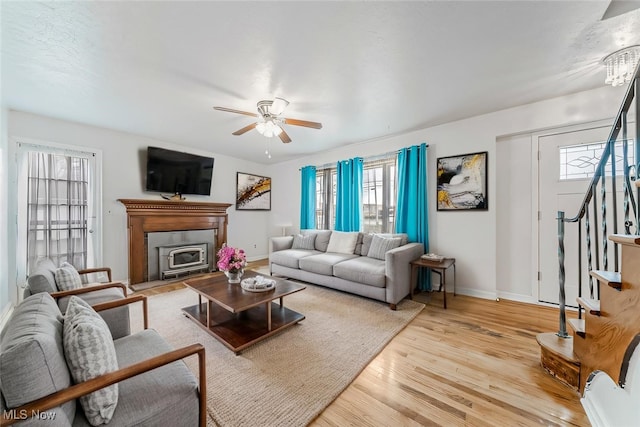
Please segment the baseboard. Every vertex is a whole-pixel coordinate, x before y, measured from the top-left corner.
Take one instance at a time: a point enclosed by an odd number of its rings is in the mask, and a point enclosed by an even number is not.
[[[264,254],[260,255],[256,255],[251,257],[247,257],[247,261],[250,262],[260,261],[261,260],[268,259],[268,254]]]
[[[525,295],[506,292],[497,291],[496,296],[498,298],[513,301],[526,303],[533,304],[537,305],[538,303],[537,298],[530,296]]]
[[[496,292],[480,291],[476,289],[462,288],[456,286],[456,294],[480,298],[484,299],[495,300],[496,298]]]
[[[4,330],[4,328],[13,311],[15,307],[13,303],[8,303],[0,314],[0,331]]]

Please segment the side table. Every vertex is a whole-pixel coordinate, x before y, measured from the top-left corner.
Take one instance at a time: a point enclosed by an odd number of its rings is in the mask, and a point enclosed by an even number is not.
[[[442,261],[430,260],[422,258],[418,258],[410,262],[411,268],[411,298],[413,298],[414,290],[416,285],[418,268],[428,268],[440,275],[440,290],[444,291],[444,308],[447,309],[446,294],[446,275],[445,273],[448,268],[453,267],[454,278],[453,279],[453,293],[455,297],[455,277],[456,273],[455,264],[455,258],[444,258]]]

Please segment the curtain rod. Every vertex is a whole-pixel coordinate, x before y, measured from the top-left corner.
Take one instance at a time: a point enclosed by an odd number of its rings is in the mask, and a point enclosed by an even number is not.
[[[367,157],[363,158],[363,162],[374,161],[379,160],[387,157],[391,155],[397,154],[401,151],[399,150],[395,150],[397,151],[393,151],[377,155]],[[320,165],[316,166],[316,169],[324,169],[331,168],[336,166],[337,161],[335,162],[327,163]],[[428,143],[425,147],[429,147]]]

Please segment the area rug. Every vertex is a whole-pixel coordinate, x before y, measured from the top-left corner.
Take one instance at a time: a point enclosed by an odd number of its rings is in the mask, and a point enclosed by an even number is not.
[[[284,298],[284,305],[305,315],[306,320],[250,347],[237,356],[185,316],[180,309],[197,303],[197,294],[188,288],[149,297],[150,326],[176,348],[198,342],[206,347],[208,425],[216,426],[303,426],[308,424],[342,392],[395,335],[399,332],[424,308],[424,304],[404,299],[395,311],[390,310],[388,304],[308,284],[305,290]],[[132,312],[133,329],[141,329],[141,310],[136,307]],[[184,360],[193,372],[197,374],[197,357],[191,357]]]

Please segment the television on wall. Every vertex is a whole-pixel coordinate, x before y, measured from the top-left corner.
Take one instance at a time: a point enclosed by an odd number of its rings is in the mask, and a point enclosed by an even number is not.
[[[210,195],[214,162],[214,158],[207,157],[150,146],[147,150],[146,191],[150,191],[175,194]]]

